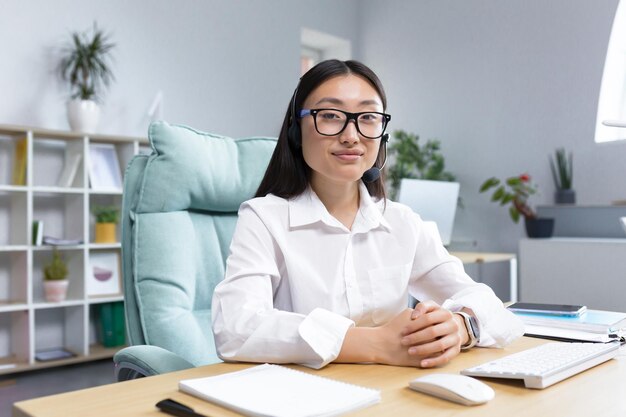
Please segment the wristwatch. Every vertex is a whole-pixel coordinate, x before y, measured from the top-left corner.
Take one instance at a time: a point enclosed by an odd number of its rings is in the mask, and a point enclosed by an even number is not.
[[[480,338],[480,331],[477,320],[472,316],[464,312],[460,311],[454,313],[459,315],[464,318],[465,325],[469,339],[465,345],[461,346],[461,350],[466,350],[471,348],[475,346],[479,342]]]

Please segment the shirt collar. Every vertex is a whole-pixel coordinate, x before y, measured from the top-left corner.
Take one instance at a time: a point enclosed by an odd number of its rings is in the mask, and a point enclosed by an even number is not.
[[[309,185],[303,193],[288,200],[289,206],[289,225],[293,228],[312,224],[318,222],[322,222],[329,226],[337,228],[346,229],[343,225],[329,213],[319,198]],[[364,183],[361,181],[359,185],[360,195],[360,206],[352,228],[352,232],[365,232],[375,228],[381,226],[390,231],[391,227],[382,214],[382,208],[384,203],[382,200],[375,202],[370,195]]]

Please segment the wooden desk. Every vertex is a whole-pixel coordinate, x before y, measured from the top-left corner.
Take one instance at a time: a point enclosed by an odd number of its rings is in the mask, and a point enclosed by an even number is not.
[[[477,264],[509,261],[510,297],[510,302],[518,302],[518,289],[517,266],[517,258],[515,253],[493,253],[471,252],[456,252],[454,251],[449,253],[460,259],[463,264]]]
[[[467,407],[415,392],[408,388],[408,381],[424,374],[436,372],[457,373],[462,369],[540,344],[546,341],[524,337],[504,349],[491,349],[479,348],[463,353],[452,362],[444,367],[433,370],[427,370],[379,365],[332,364],[318,371],[298,366],[292,367],[308,372],[376,389],[382,390],[382,400],[379,404],[348,414],[354,416],[426,416],[430,417],[459,415],[468,416],[551,416],[585,416],[626,416],[626,381],[626,357],[623,351],[619,357],[543,390],[526,389],[520,381],[483,380],[496,391],[496,397],[485,405]],[[214,417],[239,415],[231,411],[177,391],[177,382],[182,379],[214,375],[246,368],[250,364],[226,364],[222,363],[193,369],[20,402],[14,404],[13,417],[117,416],[147,416],[164,417],[154,406],[159,400],[169,397],[188,405],[200,413]]]

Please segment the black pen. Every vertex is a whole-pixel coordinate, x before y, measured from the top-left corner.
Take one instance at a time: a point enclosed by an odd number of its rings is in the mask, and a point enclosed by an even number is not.
[[[156,406],[159,410],[168,414],[180,417],[207,417],[207,416],[197,413],[191,408],[174,400],[168,398],[157,403]]]

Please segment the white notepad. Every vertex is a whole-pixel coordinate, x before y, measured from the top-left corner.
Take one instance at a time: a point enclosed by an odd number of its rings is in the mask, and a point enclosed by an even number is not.
[[[231,409],[248,416],[285,417],[325,417],[335,416],[380,402],[380,391],[350,384],[298,371],[278,365],[265,364],[243,370],[216,376],[184,380],[179,382],[179,390]]]

